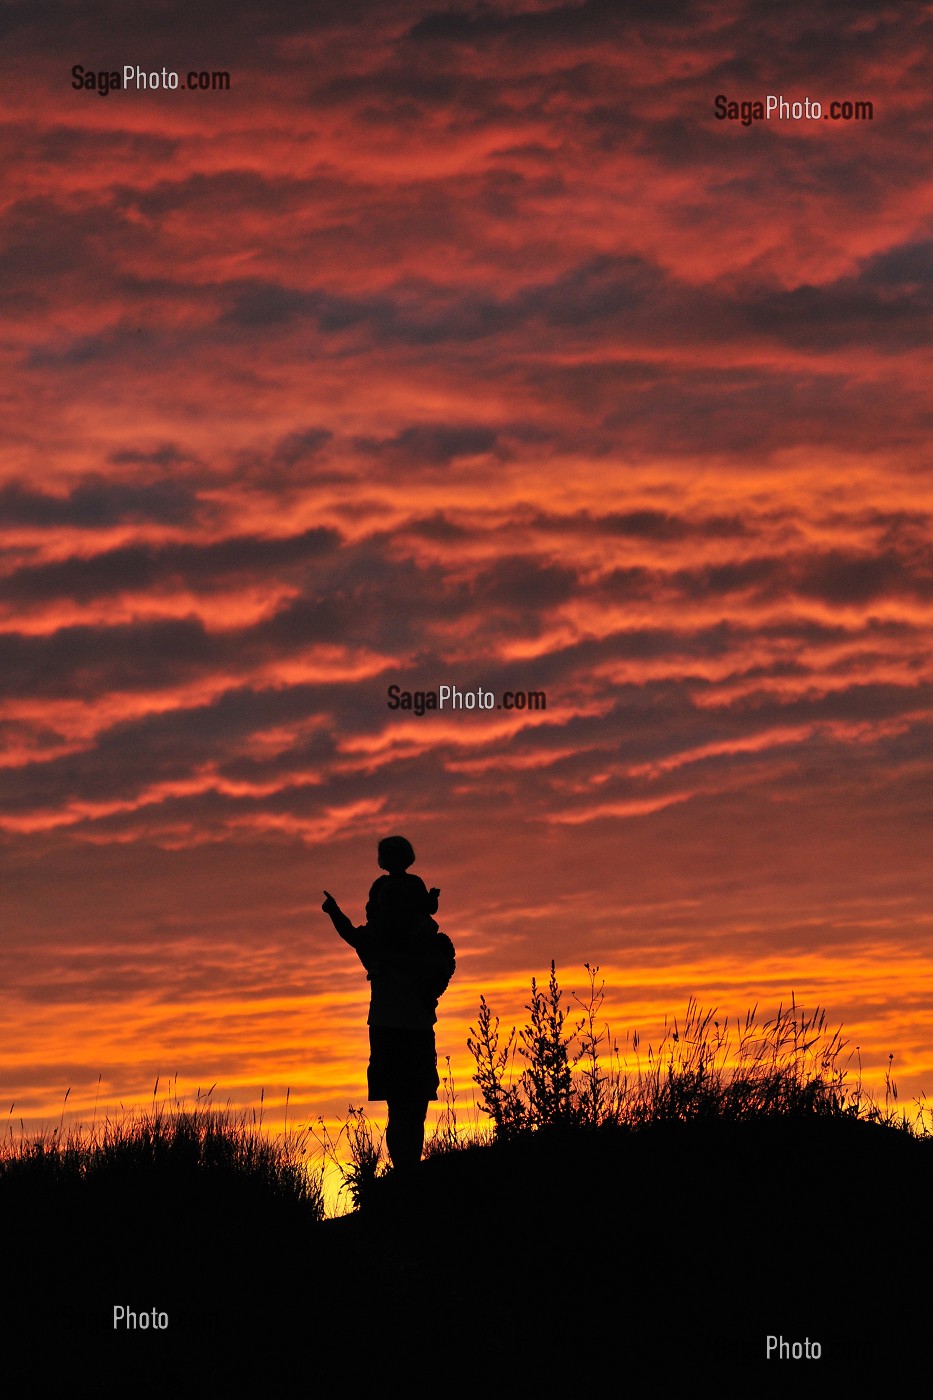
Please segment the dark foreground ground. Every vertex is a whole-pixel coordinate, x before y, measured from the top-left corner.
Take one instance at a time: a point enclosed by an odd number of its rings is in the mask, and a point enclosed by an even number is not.
[[[929,1209],[933,1143],[853,1121],[660,1126],[634,1136],[618,1132],[547,1137],[431,1159],[408,1184],[386,1179],[370,1205],[354,1216],[318,1224],[242,1185],[217,1183],[201,1172],[184,1187],[138,1177],[69,1191],[0,1183],[7,1300],[1,1310],[5,1378],[32,1378],[31,1394],[51,1394],[87,1375],[95,1394],[267,1395],[287,1385],[289,1394],[368,1394],[376,1387],[403,1394],[617,1395],[634,1383],[657,1386],[692,1378],[814,1389],[833,1376],[884,1379],[887,1394],[907,1394],[913,1363],[926,1364],[930,1331]],[[166,1329],[113,1329],[113,1306],[169,1316]],[[768,1336],[812,1353],[765,1359]]]

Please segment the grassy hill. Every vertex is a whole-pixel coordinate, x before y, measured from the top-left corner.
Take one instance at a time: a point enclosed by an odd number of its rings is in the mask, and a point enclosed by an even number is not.
[[[632,1384],[666,1385],[680,1379],[738,1380],[816,1390],[831,1372],[857,1382],[868,1374],[900,1393],[926,1342],[929,1308],[926,1260],[933,1140],[845,1089],[823,1040],[797,1011],[726,1068],[720,1033],[703,1039],[700,1016],[624,1083],[584,1055],[569,1078],[571,1036],[559,1018],[538,1020],[539,1039],[525,1038],[527,1076],[507,1079],[491,1016],[474,1036],[478,1080],[497,1131],[494,1142],[435,1152],[408,1178],[354,1170],[363,1206],[346,1217],[326,1221],[317,1185],[285,1142],[271,1143],[243,1120],[208,1111],[142,1116],[101,1134],[10,1144],[0,1159],[0,1210],[9,1300],[3,1307],[7,1374],[51,1379],[90,1370],[98,1394],[161,1394],[177,1385],[209,1395],[255,1395],[286,1384],[298,1394],[451,1388],[480,1396],[615,1393]],[[539,1010],[558,1007],[556,982]]]
[[[929,1300],[924,1271],[933,1146],[883,1125],[815,1118],[737,1123],[661,1123],[640,1131],[567,1129],[432,1157],[408,1181],[382,1180],[362,1211],[321,1222],[311,1202],[277,1196],[268,1187],[206,1171],[164,1177],[142,1170],[95,1183],[1,1181],[0,1190],[8,1280],[14,1286],[4,1319],[19,1356],[57,1354],[130,1373],[178,1369],[235,1385],[248,1374],[373,1384],[393,1357],[407,1372],[457,1376],[466,1364],[479,1376],[541,1377],[586,1391],[637,1373],[719,1375],[777,1370],[779,1359],[765,1360],[767,1336],[820,1344],[822,1358],[781,1361],[797,1385],[801,1371],[886,1372],[891,1378],[927,1329]],[[113,1330],[113,1304],[168,1313],[168,1329]]]

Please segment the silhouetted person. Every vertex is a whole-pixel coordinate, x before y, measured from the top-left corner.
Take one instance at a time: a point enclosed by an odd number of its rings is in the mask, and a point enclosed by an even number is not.
[[[339,935],[357,951],[372,986],[369,1016],[370,1058],[368,1068],[368,1100],[387,1102],[386,1144],[395,1170],[410,1170],[421,1160],[428,1103],[436,1098],[439,1085],[434,1030],[437,1002],[455,968],[453,946],[431,915],[437,911],[439,889],[427,890],[422,879],[407,872],[416,855],[407,839],[397,836],[383,839],[378,846],[378,863],[385,872],[370,888],[366,925],[356,928],[326,890],[322,910],[329,915]]]
[[[387,837],[379,842],[377,853],[378,864],[386,873],[376,879],[370,888],[366,909],[367,926],[375,931],[384,931],[390,934],[401,934],[420,927],[436,932],[437,925],[430,916],[437,912],[440,890],[434,886],[429,892],[422,879],[408,872],[408,867],[416,860],[413,848],[405,837]]]

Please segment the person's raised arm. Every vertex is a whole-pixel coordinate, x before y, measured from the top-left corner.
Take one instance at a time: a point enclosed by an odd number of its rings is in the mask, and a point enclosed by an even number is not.
[[[344,940],[354,946],[357,932],[349,917],[342,911],[333,896],[324,889],[325,899],[322,905],[322,910],[330,917],[335,929]]]

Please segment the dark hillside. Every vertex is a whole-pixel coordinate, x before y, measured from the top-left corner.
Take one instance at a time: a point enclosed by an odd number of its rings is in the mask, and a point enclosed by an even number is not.
[[[616,1130],[546,1135],[430,1161],[422,1167],[419,1197],[323,1227],[329,1251],[346,1239],[384,1298],[393,1300],[388,1336],[401,1317],[425,1319],[433,1337],[462,1336],[503,1370],[538,1369],[569,1384],[585,1376],[613,1385],[626,1373],[682,1368],[703,1377],[745,1368],[765,1374],[779,1363],[765,1360],[767,1336],[821,1344],[821,1359],[786,1359],[796,1385],[801,1371],[892,1369],[927,1328],[929,1289],[914,1273],[933,1165],[933,1146],[887,1128],[853,1121],[812,1120],[658,1125],[633,1135]]]
[[[284,1380],[306,1395],[327,1384],[360,1394],[374,1383],[450,1385],[465,1372],[490,1393],[561,1389],[618,1388],[637,1377],[777,1375],[796,1386],[829,1373],[896,1375],[927,1330],[930,1290],[923,1274],[933,1145],[899,1130],[846,1118],[659,1124],[634,1132],[615,1127],[542,1131],[508,1142],[431,1157],[408,1182],[381,1179],[363,1211],[321,1223],[308,1203],[201,1170],[169,1180],[149,1171],[96,1182],[21,1175],[0,1176],[0,1205],[12,1295],[5,1314],[9,1365],[39,1372],[51,1354],[94,1367],[102,1393],[162,1394],[181,1375],[206,1394],[250,1394]],[[113,1305],[168,1312],[168,1329],[113,1330]],[[765,1358],[767,1336],[822,1347],[820,1359]]]

